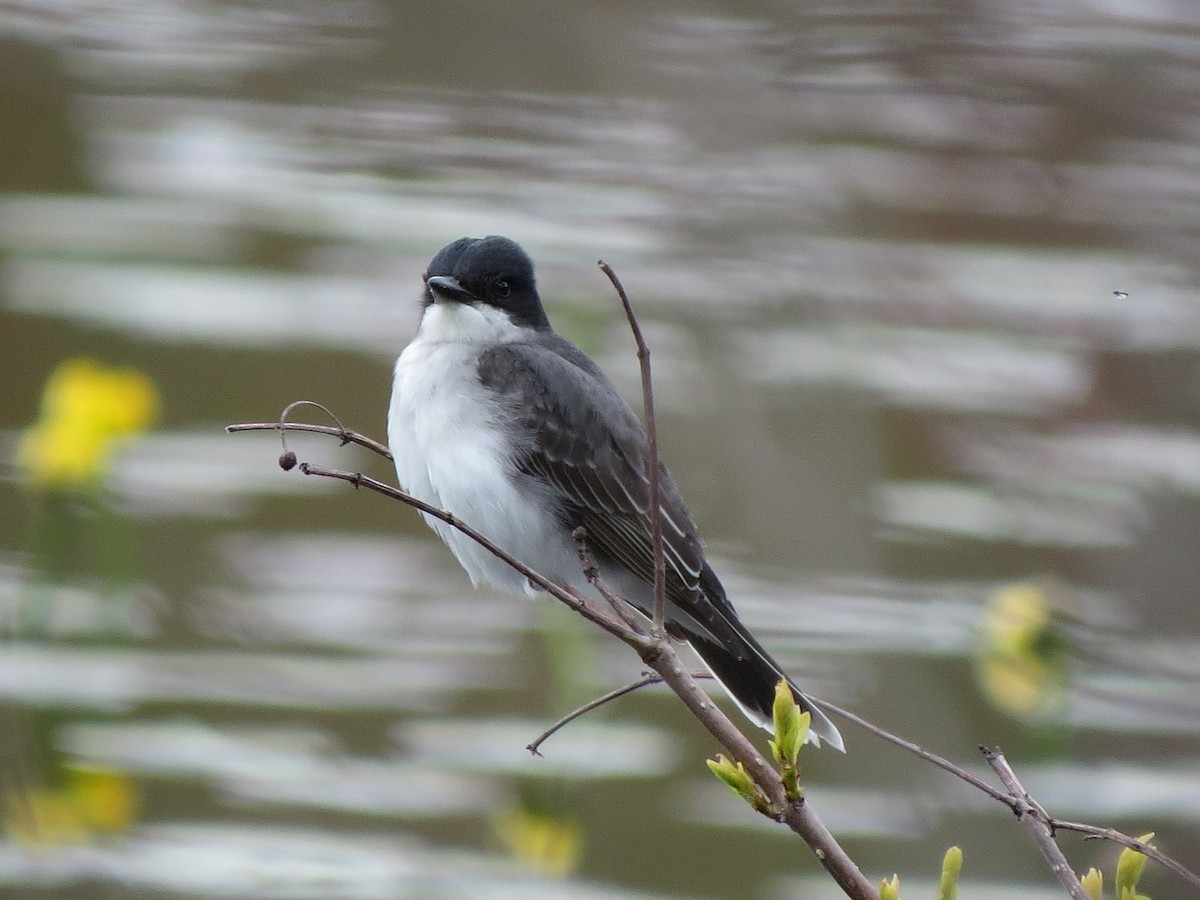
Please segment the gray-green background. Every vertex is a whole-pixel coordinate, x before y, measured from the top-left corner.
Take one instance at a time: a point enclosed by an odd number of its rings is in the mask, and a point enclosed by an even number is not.
[[[1156,828],[1163,848],[1200,867],[1200,656],[1195,597],[1200,479],[1200,8],[1191,3],[630,3],[176,2],[27,2],[0,4],[0,513],[0,602],[10,623],[28,594],[32,503],[10,463],[18,431],[36,417],[42,383],[60,360],[81,354],[145,370],[164,395],[161,427],[120,459],[110,494],[138,537],[138,577],[116,601],[80,562],[50,599],[51,625],[0,645],[0,742],[10,787],[50,779],[64,759],[104,763],[133,775],[143,803],[131,830],[72,846],[0,845],[0,894],[15,897],[599,897],[812,898],[837,896],[798,842],[764,825],[709,776],[701,760],[716,749],[666,694],[647,691],[549,742],[541,761],[522,747],[575,701],[638,675],[634,656],[538,604],[475,590],[412,513],[375,496],[278,471],[273,437],[223,434],[225,423],[271,419],[294,398],[324,401],[351,426],[382,438],[392,361],[415,327],[420,272],[439,246],[462,235],[509,234],[534,255],[551,318],[636,398],[637,368],[621,312],[594,260],[611,262],[633,295],[654,353],[663,447],[735,604],[802,684],[978,771],[977,744],[1002,744],[1034,793],[1057,815],[1140,832]],[[1034,848],[1007,811],[849,725],[847,754],[805,753],[810,799],[874,879],[898,870],[915,897],[951,842],[966,850],[963,897],[1057,897]],[[1036,729],[988,705],[972,672],[983,607],[1003,584],[1042,577],[1063,613],[1076,659],[1058,727]],[[584,849],[576,881],[537,881],[507,860],[491,819],[523,796],[579,818]],[[386,465],[329,440],[296,438],[301,457],[387,476]],[[1112,850],[1063,836],[1074,865],[1112,864]],[[582,685],[556,685],[554,647],[578,661]],[[1186,895],[1180,883],[1152,870],[1145,885],[1154,898]],[[120,601],[122,624],[114,635],[103,606]]]

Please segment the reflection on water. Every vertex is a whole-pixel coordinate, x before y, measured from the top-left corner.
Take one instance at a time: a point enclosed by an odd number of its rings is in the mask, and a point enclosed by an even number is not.
[[[443,717],[436,720],[409,720],[397,729],[396,738],[407,757],[430,765],[438,761],[455,769],[501,772],[537,777],[562,777],[599,779],[634,776],[662,775],[674,768],[677,756],[672,739],[655,727],[612,724],[594,726],[586,723],[555,735],[541,749],[542,759],[534,758],[526,748],[545,728],[545,723],[534,720],[497,720],[477,718],[464,721]]]
[[[1200,798],[1200,774],[1194,762],[1161,766],[1130,765],[1113,762],[1099,765],[1074,763],[1052,764],[1030,767],[1022,779],[1028,790],[1063,810],[1064,817],[1076,820],[1112,819],[1116,817],[1135,817],[1160,821],[1192,821]]]
[[[916,839],[937,824],[939,811],[937,800],[927,796],[916,798],[909,790],[875,791],[862,788],[823,786],[821,792],[820,819],[841,839],[849,838],[899,841]],[[682,804],[675,812],[677,818],[727,830],[751,830],[764,840],[774,834],[778,847],[787,841],[785,837],[781,842],[771,822],[749,812],[735,817],[723,808],[721,786],[705,781],[684,786],[681,790]]]
[[[1145,518],[1138,500],[1122,492],[1072,491],[1062,488],[968,485],[960,483],[924,483],[905,482],[880,486],[876,511],[880,521],[901,530],[947,534],[957,537],[1048,546],[1095,548],[1122,546],[1132,543]]]
[[[749,376],[775,385],[811,384],[852,389],[873,394],[889,405],[964,412],[1036,415],[1048,413],[1085,399],[1092,385],[1091,367],[1079,357],[1078,346],[1049,346],[1020,335],[992,336],[984,334],[890,328],[873,329],[841,327],[822,332],[783,332],[778,328],[766,333],[746,334],[740,343],[754,370]]]
[[[16,309],[64,316],[91,325],[117,329],[155,340],[215,343],[222,346],[292,346],[311,343],[335,347],[342,343],[354,349],[379,349],[398,343],[399,332],[382,333],[370,323],[380,321],[385,299],[382,285],[367,285],[356,279],[242,272],[222,274],[205,269],[132,264],[29,260],[9,265],[5,275]]]
[[[702,776],[708,743],[660,691],[649,690],[555,736],[537,761],[523,747],[570,703],[551,674],[564,651],[577,681],[597,691],[638,675],[637,661],[614,643],[596,640],[596,669],[526,601],[473,590],[409,512],[326,481],[277,470],[275,436],[223,434],[233,418],[269,419],[299,396],[328,400],[353,428],[381,433],[390,361],[415,325],[418,277],[432,251],[461,234],[510,233],[534,254],[552,318],[635,395],[638,381],[627,333],[594,259],[612,262],[636,301],[654,352],[665,448],[738,608],[803,684],[969,763],[980,741],[1002,741],[1029,786],[1054,812],[1168,837],[1181,857],[1199,825],[1189,780],[1200,724],[1195,611],[1200,322],[1194,237],[1200,218],[1200,157],[1195,148],[1200,20],[1188,4],[1121,10],[776,7],[707,18],[668,0],[595,17],[584,7],[432,8],[365,0],[288,3],[219,1],[184,4],[8,4],[0,14],[1,134],[13,154],[0,199],[1,438],[0,613],[15,635],[0,654],[0,708],[9,791],[50,784],[65,766],[93,761],[137,779],[145,806],[132,830],[34,854],[0,843],[0,882],[32,896],[92,897],[96,883],[148,896],[632,896],[813,897],[828,891],[775,852],[768,830],[713,832],[755,820]],[[129,516],[142,564],[117,582],[77,559],[48,581],[29,551],[36,504],[10,462],[48,371],[80,354],[145,370],[163,394],[166,425],[117,459],[95,514]],[[948,820],[972,835],[998,820],[940,782],[884,777],[906,764],[853,732],[846,759],[815,753],[805,765],[810,795],[876,874],[940,856]],[[532,881],[501,860],[488,823],[511,804],[580,816],[586,882]],[[971,897],[1036,897],[1041,873],[1014,876],[1022,835],[967,850]],[[1046,669],[1061,688],[1049,720],[986,702],[988,653],[1002,675]],[[987,633],[988,611],[1015,584],[1045,597],[1045,627]],[[373,466],[329,441],[296,439],[302,457]],[[729,839],[755,880],[709,851]]]
[[[1133,490],[1144,496],[1159,490],[1191,495],[1200,490],[1200,434],[1191,431],[1116,423],[1109,425],[1076,426],[1053,434],[1035,434],[1007,430],[1002,427],[961,429],[955,437],[953,450],[963,470],[980,476],[1011,481],[1093,484]]]
[[[344,753],[334,735],[324,731],[279,727],[215,728],[193,720],[172,719],[111,724],[77,724],[63,731],[62,747],[69,752],[141,776],[202,780],[239,803],[301,807],[400,817],[453,817],[467,815],[480,808],[500,805],[501,782],[446,771],[436,758],[426,765],[404,757],[362,758]]]
[[[645,900],[662,895],[608,888],[600,884],[551,881],[524,876],[502,861],[435,847],[386,833],[337,833],[309,828],[213,821],[197,825],[183,823],[149,826],[118,846],[88,846],[65,849],[49,866],[43,858],[33,857],[11,848],[0,848],[0,877],[38,889],[60,889],[75,882],[116,882],[126,891],[163,896],[261,896],[379,900],[394,898],[459,897],[472,900],[593,900]]]
[[[443,707],[446,694],[483,681],[493,671],[478,659],[473,673],[461,659],[363,657],[342,659],[294,653],[268,656],[223,650],[170,652],[139,648],[126,650],[79,647],[47,647],[10,641],[0,665],[0,690],[7,699],[35,706],[121,710],[152,702],[196,703],[307,710],[422,709]]]

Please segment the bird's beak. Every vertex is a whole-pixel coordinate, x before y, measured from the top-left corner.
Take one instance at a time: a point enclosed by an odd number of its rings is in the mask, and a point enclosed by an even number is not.
[[[472,293],[465,289],[455,276],[430,276],[426,283],[435,301],[443,301],[463,303],[469,303],[476,299]]]

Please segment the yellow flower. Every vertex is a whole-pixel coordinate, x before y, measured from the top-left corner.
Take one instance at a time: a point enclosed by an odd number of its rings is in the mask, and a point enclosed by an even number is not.
[[[95,765],[71,764],[66,770],[67,782],[63,788],[15,783],[5,791],[3,823],[5,832],[15,841],[26,845],[59,846],[84,843],[97,834],[119,834],[129,829],[135,821],[140,800],[137,784],[131,776],[120,770]]]
[[[6,794],[4,821],[4,830],[14,841],[29,846],[73,845],[85,842],[88,836],[86,827],[79,812],[61,792],[41,787],[27,790],[11,789]]]
[[[997,591],[990,600],[982,622],[980,651],[977,660],[977,673],[982,689],[993,704],[1017,717],[1037,719],[1058,711],[1065,698],[1069,645],[1054,619],[1049,590],[1046,585],[1032,582],[1010,584]]]
[[[30,485],[39,488],[76,488],[94,486],[109,470],[113,454],[124,441],[147,430],[158,417],[159,397],[153,382],[140,371],[130,368],[108,368],[92,359],[76,358],[63,363],[50,375],[43,393],[41,418],[22,435],[16,458]]]
[[[564,877],[577,870],[582,848],[582,839],[578,823],[572,820],[523,808],[513,808],[499,815],[493,820],[493,830],[515,858],[531,871],[551,877]]]
[[[68,784],[65,792],[70,798],[84,821],[94,832],[115,834],[120,833],[131,827],[135,820],[140,806],[140,797],[137,784],[129,774],[121,770],[99,765],[87,765],[76,763],[68,766]]]

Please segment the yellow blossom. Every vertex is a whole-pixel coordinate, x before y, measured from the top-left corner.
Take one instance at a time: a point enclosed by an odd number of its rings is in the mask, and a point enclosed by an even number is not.
[[[14,788],[5,793],[4,830],[14,841],[29,846],[58,846],[79,844],[87,841],[88,831],[80,812],[63,792],[41,787],[27,789]]]
[[[514,808],[501,814],[493,820],[493,830],[516,859],[531,871],[553,877],[565,877],[576,870],[581,856],[582,840],[578,823],[573,820],[523,808]]]
[[[143,373],[133,368],[109,368],[94,360],[76,357],[63,363],[50,375],[43,393],[41,417],[23,434],[16,457],[30,484],[38,488],[77,488],[94,486],[109,470],[113,454],[124,441],[147,430],[158,417],[159,397],[153,382]]]
[[[15,781],[5,792],[3,822],[4,830],[13,840],[26,845],[59,846],[83,843],[95,835],[120,833],[129,829],[135,821],[140,801],[137,784],[128,773],[108,767],[75,763],[67,766],[65,786],[27,785]]]
[[[96,833],[120,833],[131,827],[136,818],[140,803],[140,797],[137,784],[127,772],[102,765],[85,765],[76,763],[69,766],[66,793],[85,822]]]
[[[1041,718],[1059,709],[1065,697],[1069,645],[1054,618],[1050,592],[1044,583],[1025,582],[1006,586],[997,591],[990,600],[981,626],[981,644],[977,670],[981,686],[992,703],[1013,715],[1024,718]]]

